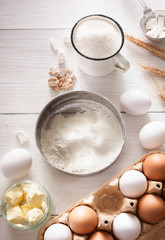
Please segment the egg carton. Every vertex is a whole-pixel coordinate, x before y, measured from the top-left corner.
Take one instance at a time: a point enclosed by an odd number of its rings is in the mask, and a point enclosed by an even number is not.
[[[150,155],[156,153],[160,153],[165,155],[165,152],[155,150],[144,155],[141,159],[134,163],[135,164],[130,165],[100,187],[92,192],[76,203],[74,204],[68,209],[56,217],[54,217],[43,226],[38,233],[37,240],[44,240],[44,234],[47,228],[51,225],[56,223],[60,223],[65,224],[69,226],[68,221],[68,217],[70,212],[76,207],[80,205],[86,205],[91,207],[97,212],[98,216],[98,222],[96,230],[102,230],[110,232],[111,235],[113,235],[112,226],[113,221],[116,216],[121,213],[126,212],[132,213],[136,215],[137,213],[137,207],[138,199],[131,199],[126,197],[120,192],[119,185],[119,180],[122,175],[127,171],[132,170],[138,170],[142,172],[143,161]],[[142,229],[141,233],[137,239],[140,240],[165,240],[165,219],[160,222],[156,224],[152,224],[146,223],[141,220]],[[161,195],[163,186],[162,182],[148,180],[148,184],[147,193],[153,193],[159,196]],[[73,233],[73,240],[87,240],[90,234],[86,235],[80,235]],[[114,235],[114,239],[116,239]]]

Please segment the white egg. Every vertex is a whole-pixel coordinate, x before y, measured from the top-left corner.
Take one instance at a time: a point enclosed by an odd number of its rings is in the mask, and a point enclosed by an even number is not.
[[[32,165],[32,157],[31,153],[27,150],[22,148],[17,148],[7,153],[3,158],[0,163],[0,168],[3,175],[7,178],[13,180],[18,179],[26,175],[29,171]]]
[[[146,192],[147,186],[147,180],[145,176],[142,172],[135,170],[132,170],[125,172],[121,177],[119,181],[119,186],[120,190],[124,196],[132,198],[137,198],[144,194]]]
[[[72,240],[72,233],[69,227],[63,224],[57,223],[58,224],[54,224],[47,228],[44,235],[44,240]]]
[[[139,90],[131,90],[124,92],[120,97],[120,104],[121,110],[126,112],[127,113],[131,115],[140,115],[145,113],[150,109],[151,105],[151,101],[148,95],[145,93]]]
[[[137,239],[141,232],[141,225],[140,221],[134,214],[128,213],[121,213],[114,219],[113,224],[113,231],[117,239],[124,240],[133,240]]]
[[[139,140],[142,146],[147,149],[155,149],[161,147],[165,142],[165,122],[157,121],[154,121],[150,122],[144,126],[143,127],[140,131],[139,136]]]

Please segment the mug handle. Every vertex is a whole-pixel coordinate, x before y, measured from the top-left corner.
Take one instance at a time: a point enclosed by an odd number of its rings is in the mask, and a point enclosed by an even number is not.
[[[130,63],[129,62],[122,54],[118,53],[115,57],[115,69],[119,70],[123,72],[126,72],[130,67]]]

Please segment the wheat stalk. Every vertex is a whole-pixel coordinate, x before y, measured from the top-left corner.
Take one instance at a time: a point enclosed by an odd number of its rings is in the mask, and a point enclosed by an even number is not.
[[[153,67],[149,66],[141,65],[142,68],[148,71],[153,74],[163,78],[165,79],[165,71],[158,68],[151,66]]]
[[[163,100],[164,103],[165,101],[165,94],[164,93],[160,87],[157,82],[154,78],[152,74],[150,74],[152,79],[155,84],[157,88],[159,97]],[[163,88],[164,90],[164,87]]]
[[[163,101],[165,102],[165,94],[163,94],[159,89],[158,94]]]
[[[135,44],[147,50],[161,58],[165,60],[165,50],[154,45],[143,41],[137,38],[135,38],[127,34],[125,34],[126,39]]]

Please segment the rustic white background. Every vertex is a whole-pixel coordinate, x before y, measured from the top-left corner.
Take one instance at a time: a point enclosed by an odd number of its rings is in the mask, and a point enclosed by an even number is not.
[[[143,126],[150,121],[155,120],[165,121],[165,104],[160,99],[157,94],[157,89],[149,75],[140,69],[139,64],[151,64],[164,69],[164,61],[127,41],[121,51],[130,62],[131,66],[130,70],[124,74],[116,71],[106,77],[98,78],[94,78],[86,75],[77,68],[72,48],[63,44],[63,37],[70,34],[70,30],[74,23],[82,17],[91,14],[98,13],[110,16],[118,21],[123,28],[125,32],[144,40],[148,41],[142,33],[139,27],[139,21],[143,14],[142,10],[139,6],[136,1],[130,0],[47,0],[0,0],[0,160],[8,151],[21,146],[15,136],[17,131],[24,131],[29,137],[30,141],[30,145],[24,147],[30,150],[33,156],[33,165],[31,170],[24,179],[30,179],[38,182],[44,185],[49,191],[52,197],[54,207],[52,211],[52,215],[56,215],[112,177],[122,169],[128,165],[138,160],[146,151],[140,145],[138,139],[138,133]],[[59,45],[64,51],[66,58],[66,65],[74,70],[77,76],[77,81],[74,89],[83,89],[95,91],[102,94],[107,97],[119,108],[119,97],[122,92],[129,89],[139,89],[145,91],[152,98],[152,106],[149,112],[142,116],[132,116],[122,113],[125,122],[127,134],[125,145],[120,155],[113,165],[101,173],[92,176],[84,177],[78,177],[67,175],[54,169],[41,157],[35,143],[34,132],[36,120],[41,110],[47,102],[61,92],[57,93],[51,90],[47,85],[48,75],[48,71],[51,66],[58,67],[56,55],[51,48],[49,41],[51,37],[55,38]],[[6,225],[0,215],[0,240],[23,240],[36,239],[38,230],[31,232],[19,232]],[[165,9],[165,4],[164,0],[146,0],[146,3],[153,9]],[[0,197],[6,187],[12,183],[0,174]],[[164,84],[160,80],[159,84]],[[160,149],[165,150],[164,146]]]

